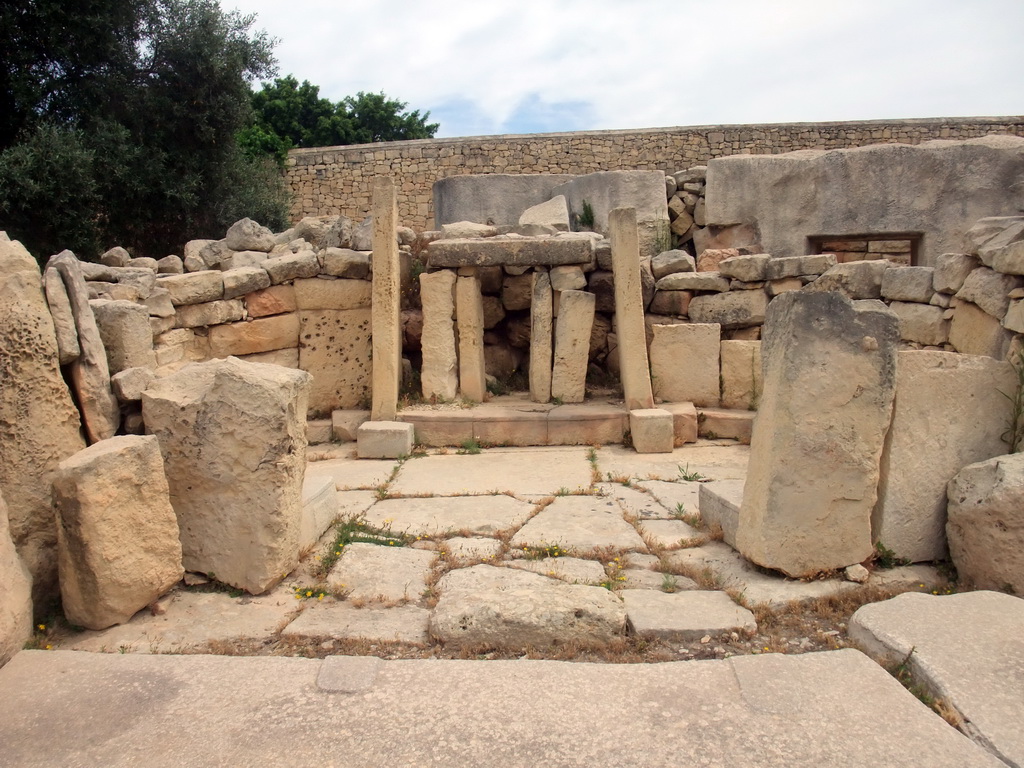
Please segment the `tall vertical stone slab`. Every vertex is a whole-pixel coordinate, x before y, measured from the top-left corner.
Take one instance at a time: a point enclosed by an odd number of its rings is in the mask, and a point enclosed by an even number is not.
[[[311,378],[308,373],[279,366],[247,362],[231,358],[187,365],[174,374],[157,380],[141,397],[146,430],[159,439],[173,507],[179,523],[184,569],[212,574],[217,580],[259,595],[278,583],[298,562],[306,449],[306,414]]]
[[[596,299],[593,294],[581,291],[565,291],[561,293],[558,318],[555,327],[554,359],[552,373],[551,395],[565,403],[578,403],[584,401],[586,376],[589,356],[589,345],[594,320]]]
[[[380,176],[374,179],[372,198],[373,236],[372,314],[372,356],[373,362],[371,419],[388,421],[396,419],[398,394],[401,375],[400,268],[397,239],[397,202],[394,182],[390,177]]]
[[[56,594],[57,575],[56,556],[56,535],[50,493],[53,474],[59,461],[84,448],[80,419],[58,365],[58,349],[54,328],[44,295],[40,271],[34,259],[18,241],[0,241],[0,488],[8,506],[10,535],[33,580],[33,598],[41,601]]]
[[[138,611],[155,601],[181,579],[183,573],[178,524],[170,500],[159,444],[155,436],[119,436],[95,444],[61,462],[54,479],[53,491],[58,533],[58,557],[63,611],[71,623],[97,631],[127,621]]]
[[[626,409],[652,409],[654,404],[645,331],[640,269],[640,249],[635,208],[625,207],[610,211],[608,220],[612,254],[615,307],[622,382]]]
[[[3,587],[0,591],[0,667],[7,663],[23,646],[32,634],[32,620],[31,575],[18,554],[10,534],[7,506],[0,492],[0,583]]]
[[[453,318],[455,314],[454,294],[456,277],[454,270],[444,269],[432,273],[424,272],[419,275],[423,323],[421,338],[422,361],[421,380],[423,397],[429,399],[453,400],[458,392],[458,359]]]
[[[484,323],[483,304],[479,278],[475,275],[458,275],[456,283],[456,310],[459,338],[459,379],[461,394],[467,400],[483,402],[486,392],[485,364],[483,339]]]
[[[947,484],[965,466],[1006,453],[1007,446],[1001,439],[1011,415],[1010,401],[1000,392],[1013,393],[1017,383],[1011,364],[987,357],[936,351],[905,350],[898,353],[895,401],[891,425],[882,455],[879,494],[873,517],[873,537],[900,557],[916,562],[943,559],[947,553],[946,536]]]
[[[653,324],[650,357],[654,392],[661,400],[669,402],[691,402],[700,407],[717,407],[719,403],[721,328],[719,324],[682,323],[670,325]]]
[[[533,278],[531,309],[531,323],[529,377],[531,399],[536,402],[545,403],[551,400],[553,348],[553,294],[549,273],[534,271]]]
[[[119,407],[110,385],[110,373],[105,349],[89,301],[89,295],[80,263],[71,251],[64,251],[50,259],[47,266],[55,268],[61,275],[69,298],[77,330],[81,355],[69,365],[71,378],[89,442],[95,442],[112,437],[117,431],[119,424]]]
[[[777,297],[769,306],[762,345],[764,390],[754,428],[747,476],[736,539],[737,549],[752,562],[801,578],[863,561],[872,553],[871,517],[877,494],[880,458],[893,407],[899,325],[897,316],[877,301],[852,302],[839,292],[791,292]]]
[[[62,278],[57,270],[48,267],[44,273],[44,286],[47,302],[54,324],[59,355],[59,360],[61,365],[69,364],[80,355],[77,331],[71,306]]]

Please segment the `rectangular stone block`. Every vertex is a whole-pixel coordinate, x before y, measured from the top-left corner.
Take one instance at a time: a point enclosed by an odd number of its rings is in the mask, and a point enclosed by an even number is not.
[[[570,405],[555,406],[547,415],[548,445],[585,445],[620,444],[628,424],[628,414],[621,406],[589,404],[585,405]]]
[[[401,375],[401,359],[402,347],[400,313],[401,307],[401,272],[397,238],[397,199],[394,181],[388,176],[379,176],[374,179],[372,192],[373,262],[372,287],[372,357],[371,418],[376,421],[387,421],[395,419],[397,412],[397,401]]]
[[[414,428],[412,424],[400,422],[378,421],[368,421],[359,426],[357,436],[357,451],[359,458],[379,458],[394,459],[411,454],[414,443]]]
[[[471,410],[449,410],[431,411],[405,410],[399,414],[399,420],[413,425],[415,430],[415,440],[417,444],[430,447],[459,446],[474,439],[473,415]]]
[[[366,401],[371,384],[371,368],[370,309],[342,310],[298,311],[300,330],[299,367],[314,376],[309,398],[309,410],[313,416],[324,416],[337,409],[353,408]]]
[[[872,553],[871,516],[877,497],[880,457],[891,414],[895,388],[898,317],[878,302],[853,302],[838,292],[799,292],[781,295],[770,304],[762,344],[764,388],[752,439],[747,481],[736,542],[741,553],[757,564],[800,578],[862,562]]]
[[[671,453],[674,446],[674,423],[673,414],[666,410],[658,408],[651,409],[633,409],[629,413],[630,432],[633,446],[637,453],[645,454],[652,453]]]
[[[552,397],[564,403],[578,403],[584,400],[590,340],[594,321],[595,299],[594,294],[578,291],[566,291],[561,294],[560,310],[555,329],[554,357],[552,375]]]
[[[316,546],[320,538],[335,521],[340,513],[337,490],[334,478],[329,476],[305,477],[302,492],[302,509],[299,539],[300,552],[308,552]]]
[[[486,391],[485,364],[483,338],[484,323],[482,298],[479,279],[474,276],[458,276],[456,282],[456,310],[459,339],[459,374],[460,388],[463,398],[480,403],[485,399]]]
[[[300,323],[297,314],[286,314],[243,322],[215,326],[211,328],[209,334],[210,356],[216,358],[245,355],[295,347],[299,344]]]
[[[276,365],[287,368],[299,369],[299,351],[297,347],[286,349],[274,350],[267,352],[238,356],[242,360],[249,362]]]
[[[547,412],[516,411],[504,409],[492,414],[482,413],[478,412],[473,414],[473,430],[474,438],[480,445],[499,446],[539,446],[548,444],[548,433]]]
[[[636,209],[627,207],[613,209],[609,214],[609,232],[612,249],[616,322],[619,343],[620,371],[626,409],[651,409],[654,403],[644,321],[644,301],[642,296],[639,241]],[[662,279],[669,280],[676,274]]]
[[[222,300],[197,304],[179,306],[176,311],[174,324],[176,328],[190,328],[211,326],[235,322],[243,319],[245,314],[242,300]]]
[[[171,302],[176,306],[202,303],[223,299],[224,285],[222,273],[217,270],[205,270],[187,274],[166,276],[158,279],[158,286],[169,291]]]
[[[716,480],[700,484],[698,494],[698,506],[703,523],[713,532],[717,529],[721,531],[725,542],[731,546],[735,547],[737,531],[745,481],[736,479]]]
[[[654,325],[650,351],[651,371],[655,396],[662,400],[670,402],[691,402],[698,406],[718,406],[720,398],[719,385],[721,337],[721,327],[717,324],[688,324]]]
[[[945,311],[942,307],[917,303],[894,301],[890,305],[890,309],[899,317],[901,338],[906,341],[935,346],[944,344],[948,341],[950,321],[945,318]],[[892,272],[898,270],[888,270]]]
[[[756,410],[762,387],[760,341],[732,340],[723,340],[721,344],[721,407],[731,409]]]
[[[999,320],[970,302],[962,301],[955,305],[949,331],[949,342],[957,351],[965,354],[989,356],[998,359],[1003,359],[1007,352],[1013,335],[1001,325]]]
[[[453,270],[440,270],[432,273],[424,272],[419,276],[423,323],[421,338],[422,363],[421,370],[421,385],[424,399],[454,400],[458,390],[458,363],[454,322],[455,306],[454,293],[456,276]]]
[[[700,408],[699,413],[699,436],[709,439],[733,439],[742,444],[751,444],[755,412],[744,410],[736,410],[713,408]]]
[[[1010,401],[999,392],[1012,393],[1017,386],[1011,364],[984,357],[946,352],[906,350],[899,353],[896,374],[896,393],[891,425],[882,456],[879,496],[872,518],[873,537],[902,558],[915,562],[939,560],[947,556],[946,535],[947,483],[966,465],[1007,453],[1007,445],[1000,439],[1010,418]]]
[[[371,283],[365,280],[353,279],[334,279],[312,278],[295,280],[293,284],[297,309],[303,310],[345,310],[371,307]]]
[[[247,313],[251,318],[265,317],[294,311],[298,308],[294,285],[277,285],[247,294],[244,299]]]
[[[530,342],[529,375],[530,395],[533,402],[546,403],[551,399],[553,348],[553,291],[548,273],[534,271],[532,288]]]
[[[717,323],[724,329],[738,329],[763,324],[768,304],[768,298],[764,290],[756,290],[730,291],[726,293],[698,295],[689,303],[688,314],[693,323]]]
[[[359,426],[369,420],[370,414],[369,410],[347,409],[340,409],[332,412],[331,418],[332,424],[332,440],[342,442],[352,442],[356,440]]]
[[[428,264],[432,267],[453,267],[503,265],[518,266],[586,264],[591,261],[593,251],[592,238],[573,234],[540,239],[517,238],[509,239],[498,237],[479,239],[457,239],[437,240],[430,243],[427,250]]]
[[[331,419],[307,419],[307,441],[309,445],[328,443],[332,441],[332,423]]]

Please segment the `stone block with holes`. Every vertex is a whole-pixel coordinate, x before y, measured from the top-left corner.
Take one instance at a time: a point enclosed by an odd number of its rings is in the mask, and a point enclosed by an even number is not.
[[[635,450],[639,453],[669,453],[673,451],[675,434],[674,427],[674,418],[672,413],[664,409],[656,408],[652,409],[637,409],[631,410],[629,416],[631,437]]]
[[[359,426],[357,434],[357,453],[360,458],[378,458],[393,459],[408,455],[412,452],[414,441],[414,425],[409,423],[386,421],[367,421]]]

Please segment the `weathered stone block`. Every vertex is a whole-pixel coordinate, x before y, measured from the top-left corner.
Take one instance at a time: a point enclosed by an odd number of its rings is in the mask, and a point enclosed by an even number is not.
[[[156,367],[156,361],[153,349],[153,339],[148,320],[149,314],[145,306],[127,301],[91,301],[90,305],[105,349],[108,363],[108,369],[111,375],[132,367]]]
[[[895,315],[876,302],[854,303],[837,292],[809,293],[800,291],[779,296],[769,307],[762,348],[764,387],[752,441],[748,474],[736,544],[745,557],[760,565],[798,577],[861,562],[872,553],[871,513],[875,504],[882,447],[890,419],[895,388],[898,321]]]
[[[61,462],[54,477],[53,495],[57,519],[58,557],[63,610],[71,623],[97,630],[125,622],[172,587],[183,575],[179,527],[169,499],[169,489],[156,436],[120,436],[96,443]]]
[[[719,272],[722,277],[739,280],[746,282],[758,282],[766,280],[768,267],[772,257],[768,254],[754,254],[756,255],[736,256],[724,259],[719,265]]]
[[[1024,453],[999,456],[965,466],[948,483],[948,521],[946,525],[950,553],[960,579],[965,583],[977,589],[1005,590],[1018,595],[1024,593]]]
[[[458,390],[458,362],[453,318],[455,310],[454,294],[456,275],[452,270],[442,270],[432,273],[422,272],[419,277],[421,302],[423,310],[423,325],[421,337],[422,366],[421,371],[421,381],[423,396],[428,399],[454,400]]]
[[[315,253],[311,250],[305,250],[297,253],[288,253],[267,259],[259,265],[268,272],[272,285],[277,285],[284,282],[298,278],[308,278],[315,277],[319,272],[320,266]]]
[[[908,350],[899,352],[896,373],[896,392],[891,424],[880,464],[879,498],[874,511],[872,525],[874,538],[902,558],[916,562],[936,560],[946,557],[946,485],[963,466],[1002,454],[1007,448],[1000,439],[1010,414],[1010,402],[1000,392],[1011,392],[1016,385],[1014,373],[1009,363],[978,356],[945,352]]]
[[[473,276],[459,276],[456,280],[456,308],[459,350],[459,384],[463,398],[482,403],[486,393],[485,366],[483,339],[483,308],[479,280]]]
[[[998,359],[1004,359],[1013,335],[1002,327],[999,320],[970,302],[960,302],[954,308],[949,333],[949,342],[958,351],[965,354],[984,355]]]
[[[182,306],[178,308],[175,317],[175,328],[192,328],[213,326],[236,322],[243,319],[245,315],[243,302],[238,299],[232,299]]]
[[[722,340],[721,345],[721,407],[735,409],[756,410],[763,386],[761,370],[761,342],[749,340]]]
[[[685,251],[677,250],[671,250],[659,254],[651,260],[652,273],[655,279],[660,279],[669,275],[677,273],[696,272],[695,258]]]
[[[815,255],[792,256],[773,258],[765,265],[765,280],[775,280],[790,277],[797,277],[811,275],[821,275],[837,264],[835,254],[821,254]]]
[[[933,346],[943,345],[948,341],[950,321],[945,318],[945,310],[939,306],[893,301],[890,305],[890,309],[899,317],[900,325],[900,335],[903,340]]]
[[[724,329],[738,329],[763,324],[768,304],[768,298],[763,290],[749,290],[747,291],[731,291],[727,293],[695,296],[688,306],[688,314],[693,323],[717,323]]]
[[[370,309],[358,309],[345,311],[327,310],[297,312],[299,327],[299,367],[313,376],[309,397],[309,412],[315,415],[326,415],[339,408],[353,408],[364,401],[370,390],[372,373],[371,352],[371,330]]]
[[[229,249],[237,251],[251,250],[269,252],[276,243],[273,234],[270,230],[249,218],[243,218],[232,225],[226,234],[225,243]]]
[[[205,270],[182,275],[172,275],[158,279],[158,285],[168,291],[172,304],[179,306],[219,300],[223,298],[224,288],[223,272],[210,270]]]
[[[256,291],[245,296],[246,310],[250,318],[257,318],[292,312],[297,309],[297,304],[294,285],[279,285]]]
[[[339,279],[334,280],[314,278],[312,279],[297,279],[294,283],[296,305],[299,310],[347,310],[371,307],[371,283],[365,280]]]
[[[331,412],[333,441],[352,442],[357,439],[359,426],[370,419],[370,410],[346,409],[341,409]]]
[[[900,301],[928,303],[933,295],[934,269],[930,267],[916,267],[912,266],[895,269],[883,270],[881,284],[881,294],[883,298],[892,301]]]
[[[234,268],[223,273],[224,293],[224,299],[234,299],[269,287],[271,283],[268,273],[260,267],[256,266]]]
[[[721,328],[718,324],[692,324],[654,325],[650,353],[653,388],[655,397],[668,402],[692,402],[698,406],[714,406],[719,404],[719,363]]]
[[[33,605],[31,595],[31,574],[18,554],[11,536],[8,518],[8,509],[2,494],[0,494],[0,582],[5,586],[0,595],[0,667],[7,663],[23,646],[32,635]]]
[[[173,506],[180,526],[184,568],[213,575],[222,582],[259,595],[280,581],[298,562],[301,495],[306,449],[306,409],[311,381],[307,373],[275,366],[248,363],[231,358],[186,366],[174,374],[159,380],[143,394],[143,414],[147,431],[159,439]]]
[[[568,204],[564,195],[556,195],[549,200],[529,207],[520,216],[518,222],[520,226],[529,225],[547,226],[560,231],[568,231],[570,228]]]
[[[933,279],[933,286],[934,290],[941,293],[954,294],[959,291],[968,275],[979,266],[977,259],[967,254],[947,253],[937,256],[934,268]]]
[[[211,328],[209,334],[210,356],[217,358],[251,354],[295,347],[299,344],[300,323],[298,315],[293,313],[243,322],[215,326]]]
[[[658,280],[655,287],[659,290],[684,290],[693,291],[724,292],[729,290],[730,284],[729,280],[720,276],[719,272],[707,271],[702,272],[682,273],[671,274]]]
[[[658,408],[649,409],[634,409],[629,412],[630,433],[634,449],[639,453],[671,453],[674,446],[674,427],[673,414],[666,410]]]
[[[434,241],[427,248],[428,265],[432,267],[450,267],[504,265],[529,266],[534,265],[582,264],[591,262],[593,251],[592,238],[570,234],[542,239],[519,238],[511,239],[498,237],[476,240],[451,239]]]
[[[988,314],[998,319],[1004,317],[1009,305],[1009,292],[1024,285],[1024,278],[1008,275],[1004,275],[985,267],[979,267],[971,272],[956,295],[958,299],[974,303]]]
[[[411,454],[414,443],[414,425],[410,423],[378,421],[366,421],[358,427],[357,436],[357,450],[359,458],[394,459]]]
[[[555,330],[551,390],[552,397],[567,403],[583,402],[585,393],[585,383],[589,353],[589,344],[594,318],[595,300],[593,294],[577,291],[566,291],[561,294],[560,308]]]
[[[686,443],[698,441],[698,413],[693,403],[687,402],[683,403],[660,403],[659,408],[668,411],[673,415],[674,447],[680,447]]]
[[[344,248],[328,248],[321,253],[323,260],[323,270],[325,274],[343,278],[366,280],[370,273],[371,254],[366,252],[360,252]]]
[[[892,263],[886,260],[866,260],[847,262],[834,265],[805,289],[809,291],[838,291],[852,299],[879,299],[882,295],[881,288],[883,274],[893,267]]]
[[[533,276],[533,284],[531,302],[530,329],[529,343],[530,348],[529,382],[531,399],[535,402],[546,403],[551,397],[553,352],[553,298],[549,274],[536,271]]]

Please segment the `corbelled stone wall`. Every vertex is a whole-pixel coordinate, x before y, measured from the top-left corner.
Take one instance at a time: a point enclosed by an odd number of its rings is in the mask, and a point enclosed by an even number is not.
[[[386,174],[396,179],[400,224],[420,230],[433,228],[432,185],[436,180],[456,175],[490,173],[517,174],[584,174],[609,170],[638,169],[671,171],[703,164],[712,158],[738,154],[776,154],[802,149],[834,149],[893,142],[916,144],[933,139],[964,139],[999,133],[1024,136],[1024,116],[996,117],[685,127],[456,138],[293,150],[289,155],[286,176],[294,197],[292,215],[295,221],[305,216],[344,214],[358,221],[369,213],[373,177]]]

